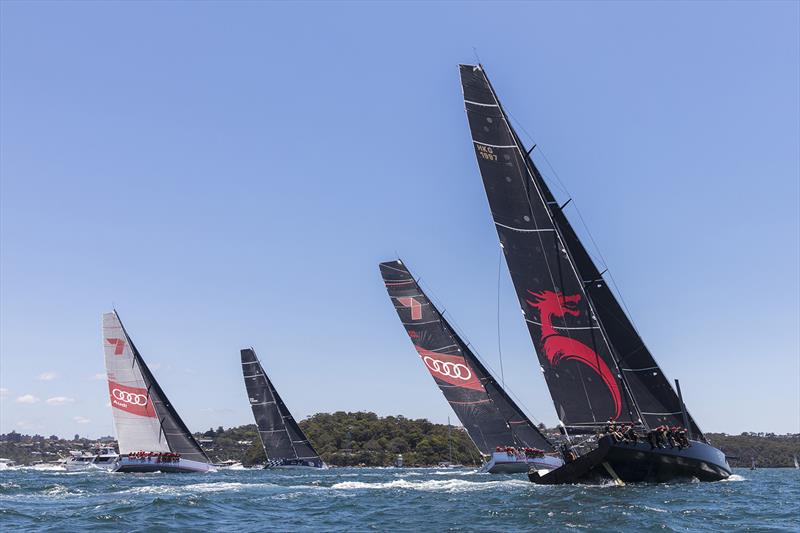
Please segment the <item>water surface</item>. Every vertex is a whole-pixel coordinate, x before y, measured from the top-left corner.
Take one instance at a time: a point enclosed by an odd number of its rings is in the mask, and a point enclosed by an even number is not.
[[[0,528],[9,531],[164,531],[172,528],[244,532],[271,530],[283,531],[376,530],[409,531],[552,531],[573,530],[620,531],[800,531],[800,471],[792,469],[739,470],[730,481],[711,483],[644,484],[624,486],[536,486],[521,476],[498,476],[478,473],[469,469],[332,469],[324,471],[225,470],[206,474],[113,474],[101,472],[73,473],[20,468],[0,471]]]

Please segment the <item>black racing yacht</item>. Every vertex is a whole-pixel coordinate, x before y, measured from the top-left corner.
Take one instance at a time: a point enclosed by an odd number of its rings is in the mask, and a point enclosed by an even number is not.
[[[543,484],[569,483],[611,479],[617,483],[694,478],[704,481],[722,480],[732,474],[724,453],[710,445],[676,392],[641,339],[600,272],[564,213],[569,201],[558,203],[530,156],[535,147],[524,148],[481,65],[459,65],[464,101],[475,153],[494,222],[520,305],[565,437],[564,465],[542,475],[531,470],[530,481]],[[681,445],[652,437],[657,432],[667,434],[671,429],[688,437]],[[632,438],[621,439],[606,428],[630,425]]]
[[[262,367],[253,349],[249,348],[240,350],[243,375],[249,400],[257,426],[258,431],[267,459],[266,468],[284,467],[327,468],[324,463],[292,416]]]

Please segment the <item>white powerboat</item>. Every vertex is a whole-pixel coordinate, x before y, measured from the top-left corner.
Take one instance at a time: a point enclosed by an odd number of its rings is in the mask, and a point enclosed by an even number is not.
[[[115,462],[119,456],[113,447],[101,447],[97,449],[97,453],[92,463],[93,467],[106,470],[109,470],[113,468]]]
[[[70,451],[70,456],[63,460],[61,464],[68,472],[77,472],[98,469],[105,470],[109,470],[113,467],[118,455],[113,447],[99,447],[92,452],[88,452],[84,450],[74,451]]]
[[[62,465],[67,471],[72,472],[84,471],[92,469],[92,463],[97,455],[86,451],[81,450],[79,451],[70,451],[69,456],[62,461]]]
[[[531,470],[542,471],[550,471],[563,465],[563,461],[561,458],[540,453],[536,454],[527,454],[523,451],[515,450],[510,451],[503,450],[493,452],[487,461],[479,471],[483,473],[505,473],[509,474],[518,473],[527,473]]]

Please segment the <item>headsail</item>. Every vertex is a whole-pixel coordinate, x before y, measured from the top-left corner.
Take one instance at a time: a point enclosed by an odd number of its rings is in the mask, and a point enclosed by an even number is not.
[[[103,314],[103,332],[105,357],[111,406],[121,454],[139,451],[180,453],[183,458],[195,461],[211,463],[179,416],[160,387],[125,330],[116,312]]]
[[[268,458],[273,461],[286,460],[299,460],[314,466],[322,466],[322,460],[296,422],[287,408],[266,374],[253,349],[249,348],[240,351],[244,379],[249,400],[263,446]]]
[[[488,456],[499,446],[523,446],[549,450],[554,449],[551,444],[508,395],[428,298],[403,263],[398,260],[379,264],[385,285],[401,321],[425,365],[481,453]]]
[[[567,426],[597,425],[609,418],[642,423],[652,427],[663,423],[682,425],[682,410],[676,394],[636,332],[568,221],[513,129],[482,67],[462,64],[460,70],[465,106],[479,165],[494,221],[520,303],[560,419]],[[699,429],[691,419],[692,432],[701,437]]]

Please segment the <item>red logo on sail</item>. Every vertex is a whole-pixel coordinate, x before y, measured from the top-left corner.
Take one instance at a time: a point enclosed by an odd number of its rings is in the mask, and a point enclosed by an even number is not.
[[[398,302],[405,307],[411,307],[411,320],[422,320],[422,306],[415,298],[411,297],[400,297],[402,298],[397,298]]]
[[[483,391],[484,388],[473,371],[462,356],[446,355],[428,350],[415,345],[415,347],[426,366],[432,375],[436,378],[456,386]]]
[[[114,347],[114,355],[122,355],[124,350],[125,344],[125,340],[118,338],[106,338],[107,342]]]
[[[565,296],[561,293],[557,293],[550,291],[544,291],[537,293],[527,290],[534,300],[525,300],[529,305],[539,310],[542,330],[542,341],[546,356],[552,366],[556,366],[563,360],[577,360],[592,368],[601,378],[609,390],[615,406],[615,419],[619,417],[621,409],[621,394],[615,377],[605,362],[588,346],[575,339],[561,335],[552,325],[551,317],[562,317],[566,314],[577,317],[581,315],[576,306],[581,299],[581,294]]]
[[[131,387],[108,381],[111,406],[135,415],[150,417],[157,417],[146,388]]]

